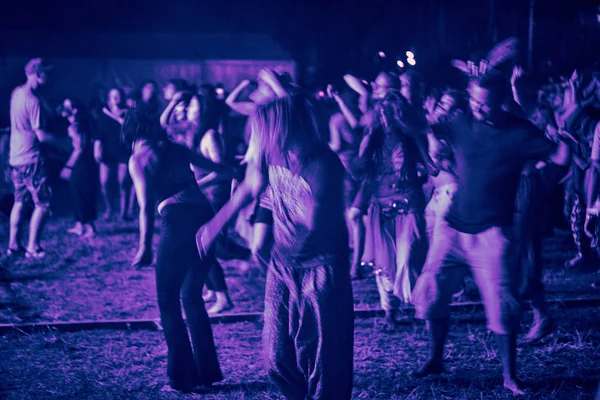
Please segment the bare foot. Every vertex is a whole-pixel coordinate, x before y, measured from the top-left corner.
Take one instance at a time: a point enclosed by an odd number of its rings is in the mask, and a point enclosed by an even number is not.
[[[203,296],[203,300],[206,302],[211,301],[215,299],[215,292],[211,290],[207,290],[205,294]]]
[[[217,314],[231,310],[233,308],[233,304],[230,302],[220,303],[222,302],[216,302],[211,308],[207,310],[208,315],[209,314]]]
[[[415,378],[422,378],[426,377],[430,375],[439,375],[445,372],[445,369],[442,362],[440,361],[428,360],[419,370],[413,371],[410,375]]]
[[[524,389],[522,387],[522,383],[515,377],[506,377],[505,375],[504,380],[504,387],[512,392],[514,396],[524,395],[525,393]]]

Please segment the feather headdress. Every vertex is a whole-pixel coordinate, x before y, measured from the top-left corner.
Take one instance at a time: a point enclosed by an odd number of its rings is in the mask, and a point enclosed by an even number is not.
[[[451,61],[451,64],[471,78],[476,79],[480,78],[488,74],[500,74],[496,67],[508,60],[516,57],[518,53],[518,47],[519,41],[515,38],[508,38],[498,44],[490,51],[485,59],[480,60],[478,64],[472,61],[464,61],[455,59]]]

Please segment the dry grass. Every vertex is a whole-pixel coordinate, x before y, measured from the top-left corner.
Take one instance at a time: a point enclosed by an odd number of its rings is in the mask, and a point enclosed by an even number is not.
[[[166,348],[161,332],[137,331],[93,331],[73,333],[50,331],[28,335],[11,334],[1,338],[0,355],[0,397],[8,399],[163,399],[191,398],[214,399],[279,399],[277,392],[268,381],[261,360],[260,325],[249,323],[214,325],[214,333],[225,378],[211,393],[184,395],[166,389]],[[422,324],[407,325],[393,333],[382,333],[378,319],[356,320],[354,399],[507,399],[513,398],[501,387],[500,364],[496,356],[493,338],[482,325],[457,322],[452,326],[446,353],[446,365],[449,372],[438,379],[414,380],[407,374],[427,356],[427,340]],[[519,372],[528,387],[527,399],[592,399],[600,374],[600,365],[597,361],[600,354],[600,309],[583,309],[576,311],[554,311],[558,321],[556,332],[537,346],[520,347],[519,352]]]
[[[50,221],[44,245],[50,254],[41,262],[22,259],[17,261],[3,260],[4,271],[0,273],[0,323],[22,323],[46,321],[65,321],[130,319],[157,319],[158,315],[156,304],[153,268],[136,271],[129,266],[134,253],[138,238],[137,223],[122,224],[102,222],[98,224],[99,237],[83,241],[65,232],[71,222],[63,218]],[[545,282],[549,298],[597,296],[599,291],[589,287],[594,278],[592,273],[574,273],[563,269],[562,264],[573,252],[572,244],[566,233],[562,232],[546,241],[544,257],[546,261]],[[255,267],[249,273],[240,271],[235,261],[225,263],[227,280],[235,306],[234,312],[260,312],[263,307],[264,279]],[[377,308],[379,301],[373,277],[354,284],[355,304],[357,308]],[[477,290],[467,290],[464,301],[477,300]],[[0,224],[0,229],[6,229],[6,224]]]

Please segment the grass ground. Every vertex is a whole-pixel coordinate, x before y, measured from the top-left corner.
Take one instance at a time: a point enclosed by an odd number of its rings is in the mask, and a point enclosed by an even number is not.
[[[277,392],[269,383],[261,362],[260,325],[249,323],[215,324],[214,333],[222,368],[226,378],[209,393],[182,395],[167,389],[166,368],[166,347],[161,332],[139,331],[92,331],[72,333],[49,331],[29,335],[11,334],[2,338],[4,345],[0,346],[0,397],[10,399],[173,399],[181,398],[224,399],[279,399]],[[414,380],[407,374],[426,357],[427,342],[422,323],[405,326],[392,333],[381,333],[378,319],[360,319],[356,321],[354,399],[509,399],[513,397],[501,387],[500,363],[496,355],[494,340],[482,324],[459,322],[453,324],[446,353],[447,373],[436,379]],[[519,350],[519,372],[529,390],[524,399],[592,399],[600,374],[600,325],[600,310],[594,308],[575,311],[555,310],[557,325],[555,332],[538,346],[522,346]]]
[[[98,224],[99,237],[84,241],[65,233],[70,221],[58,218],[49,224],[45,246],[49,254],[43,261],[17,260],[3,263],[0,275],[0,323],[121,319],[158,319],[152,268],[136,271],[130,268],[138,236],[136,223],[123,224],[103,222]],[[175,399],[183,396],[165,389],[166,349],[162,333],[155,331],[92,331],[68,333],[48,330],[32,334],[11,333],[0,337],[0,399]],[[382,333],[379,319],[357,319],[356,324],[354,399],[467,399],[512,398],[501,388],[500,369],[493,339],[481,322],[460,322],[453,326],[446,354],[449,373],[439,379],[413,380],[407,375],[427,353],[425,333],[421,323],[403,326],[393,333]],[[558,322],[556,332],[538,346],[524,346],[519,349],[520,373],[530,387],[527,399],[592,399],[600,373],[600,309],[553,310]],[[278,399],[277,391],[269,384],[261,362],[260,323],[215,324],[214,333],[225,379],[212,393],[186,396],[207,399]],[[576,273],[564,270],[561,265],[574,251],[566,232],[559,233],[545,242],[545,282],[549,298],[592,297],[600,295],[590,284],[596,277],[590,273]],[[262,311],[264,279],[260,274],[241,271],[234,261],[225,264],[228,283],[237,312]],[[378,300],[374,279],[370,278],[354,284],[356,308],[377,308]],[[476,293],[469,290],[463,300],[476,300]],[[6,232],[0,230],[4,244]]]
[[[46,321],[137,319],[158,319],[153,268],[137,271],[129,267],[139,238],[136,222],[126,224],[105,222],[98,223],[98,238],[82,240],[65,232],[71,222],[66,219],[57,219],[49,224],[44,245],[49,255],[43,260],[20,259],[15,261],[4,260],[3,269],[0,273],[0,323],[26,323]],[[591,297],[600,295],[600,290],[591,288],[591,283],[597,278],[591,273],[577,273],[565,270],[561,265],[573,252],[572,243],[565,232],[558,232],[555,237],[546,239],[544,255],[546,269],[544,279],[549,298]],[[259,312],[263,309],[264,278],[255,267],[245,272],[238,267],[239,263],[230,261],[224,264],[231,296],[235,304],[234,312]],[[378,297],[374,277],[354,283],[355,304],[357,308],[378,308]],[[477,290],[468,290],[461,300],[477,300]],[[1,223],[0,228],[6,230],[7,224]],[[0,231],[0,237],[5,237],[5,231]]]

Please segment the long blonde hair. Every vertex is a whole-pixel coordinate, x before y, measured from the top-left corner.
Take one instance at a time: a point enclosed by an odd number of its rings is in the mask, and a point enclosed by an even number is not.
[[[251,135],[248,152],[246,154],[246,160],[258,161],[263,157],[268,165],[275,160],[287,160],[290,152],[294,153],[300,161],[306,160],[311,154],[313,150],[323,144],[317,125],[312,105],[304,98],[300,96],[286,96],[259,107],[251,118]]]

